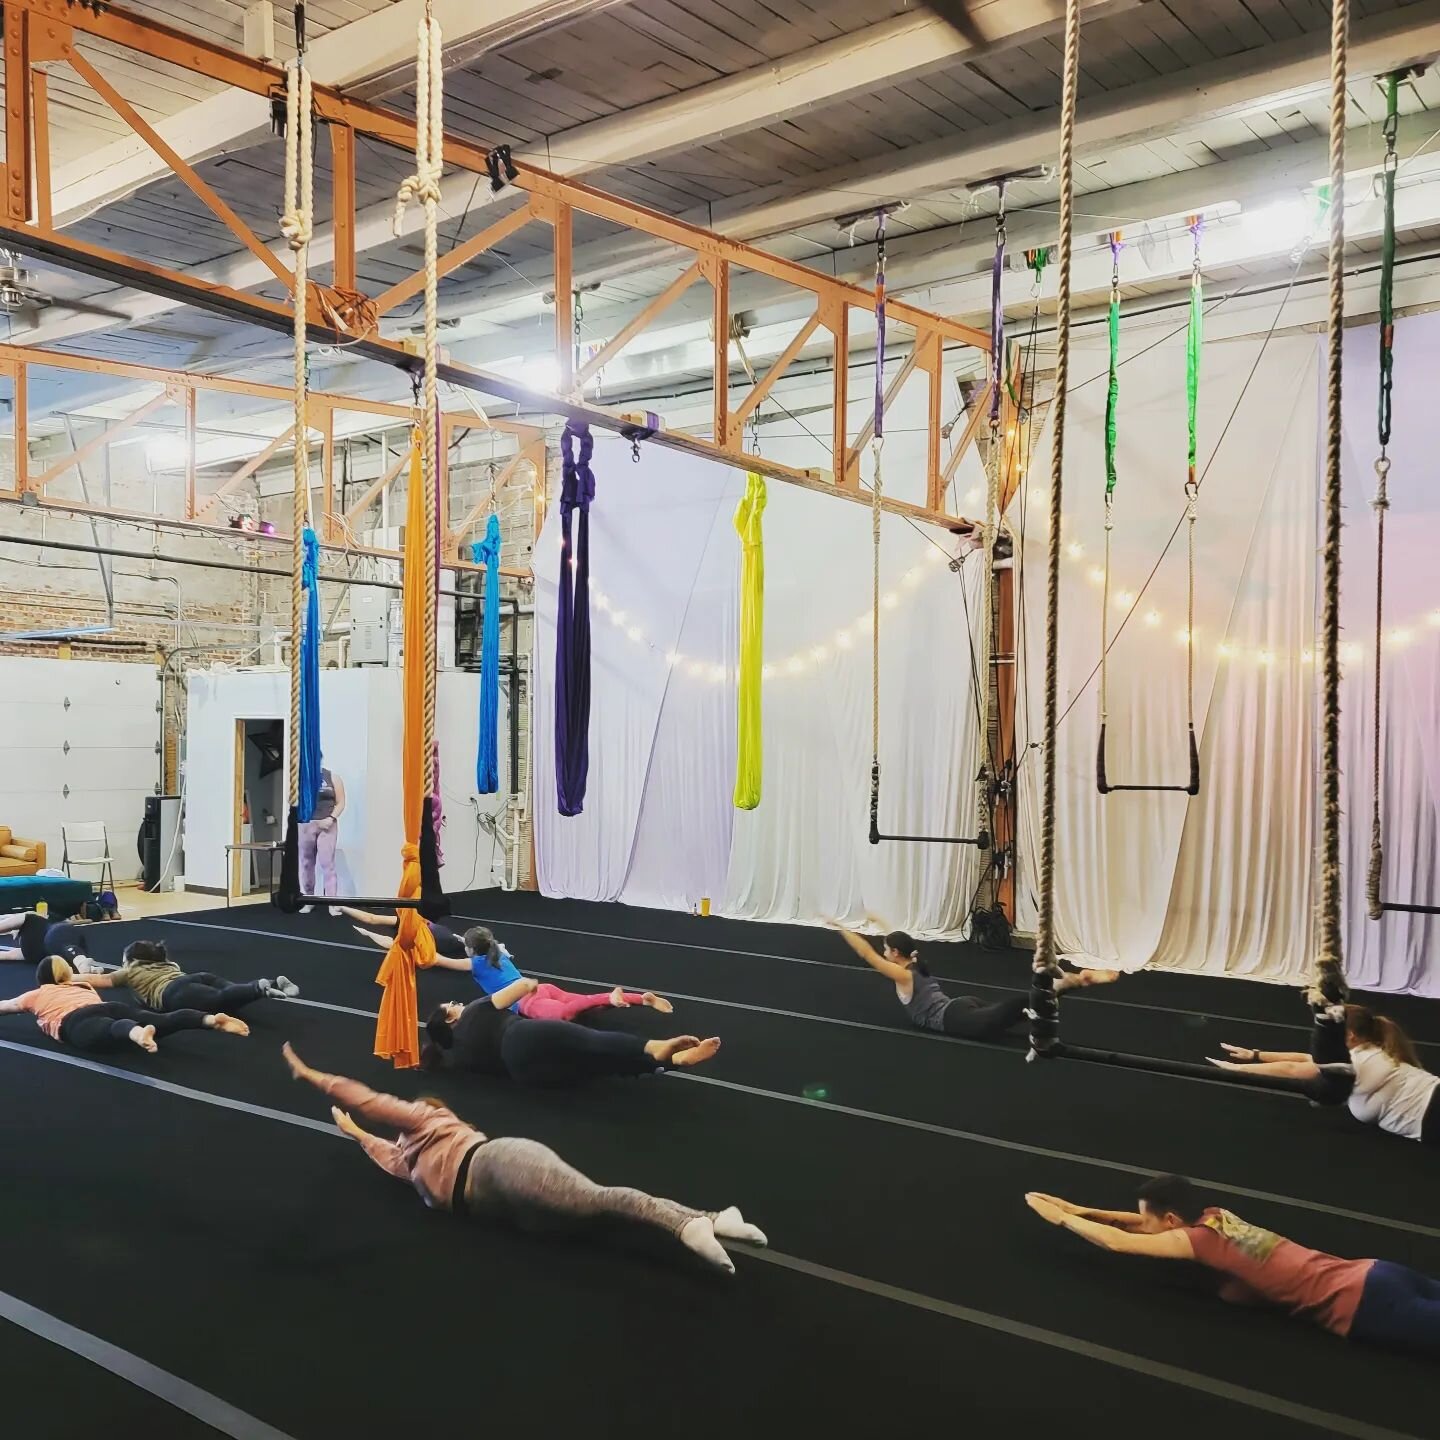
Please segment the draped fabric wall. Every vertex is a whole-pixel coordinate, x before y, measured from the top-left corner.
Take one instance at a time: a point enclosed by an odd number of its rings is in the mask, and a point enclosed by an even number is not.
[[[1397,323],[1389,514],[1386,529],[1382,816],[1386,844],[1384,898],[1411,903],[1440,904],[1440,642],[1440,489],[1435,479],[1440,423],[1434,396],[1434,376],[1440,361],[1440,315],[1427,314]],[[1377,924],[1366,917],[1365,885],[1370,849],[1374,661],[1375,519],[1371,505],[1375,488],[1378,337],[1375,327],[1347,331],[1345,346],[1344,552],[1341,616],[1349,649],[1342,688],[1342,756],[1346,813],[1346,952],[1348,972],[1355,983],[1387,991],[1440,996],[1440,918],[1389,913]]]
[[[1057,926],[1061,948],[1079,958],[1134,969],[1146,964],[1278,980],[1301,976],[1310,959],[1313,746],[1312,665],[1318,352],[1312,337],[1273,340],[1247,389],[1260,340],[1214,343],[1205,348],[1199,416],[1201,465],[1212,455],[1238,398],[1240,407],[1203,485],[1197,534],[1196,711],[1202,762],[1201,794],[1098,794],[1094,777],[1099,701],[1093,671],[1099,655],[1103,513],[1104,385],[1088,383],[1073,394],[1066,458],[1066,553],[1062,584],[1060,705],[1069,711],[1058,736]],[[1108,765],[1111,783],[1185,783],[1185,556],[1183,527],[1186,432],[1183,342],[1178,337],[1122,371],[1110,633],[1130,614],[1111,651]],[[1040,739],[1044,651],[1044,528],[1039,504],[1013,514],[1024,572],[1021,738]],[[1022,767],[1019,924],[1033,929],[1041,760],[1035,749]],[[1087,345],[1079,356],[1079,375],[1103,374],[1103,352]],[[1029,469],[1033,477],[1049,475],[1048,433]],[[1174,528],[1176,537],[1142,596],[1141,589]],[[1137,350],[1155,337],[1132,332]]]
[[[1302,983],[1313,965],[1314,857],[1317,840],[1315,625],[1320,447],[1319,343],[1308,336],[1270,342],[1203,487],[1198,546],[1196,708],[1201,737],[1202,790],[1193,801],[1179,795],[1097,795],[1094,776],[1100,593],[1095,570],[1103,542],[1103,385],[1089,384],[1073,394],[1066,462],[1066,547],[1062,592],[1061,708],[1074,707],[1060,728],[1057,922],[1061,946],[1079,959]],[[1440,505],[1424,465],[1440,446],[1440,418],[1426,392],[1426,377],[1440,357],[1440,317],[1425,315],[1399,324],[1386,626],[1403,632],[1386,653],[1385,796],[1388,896],[1435,901],[1440,808],[1440,762],[1434,717],[1440,713],[1440,593],[1433,558],[1440,535]],[[1440,995],[1435,920],[1396,914],[1378,925],[1366,919],[1373,659],[1376,330],[1368,326],[1347,335],[1342,785],[1346,822],[1346,956],[1352,982],[1384,990]],[[1112,781],[1184,781],[1184,555],[1182,530],[1111,652],[1109,769]],[[1183,350],[1178,340],[1152,351],[1153,362],[1123,368],[1114,590],[1139,590],[1181,513],[1184,446]],[[1038,739],[1043,677],[1044,532],[1038,507],[1011,512],[1030,579],[1025,591],[1020,733]],[[1260,349],[1254,339],[1213,343],[1205,348],[1200,417],[1202,463],[1215,447]],[[1022,769],[1020,925],[1032,928],[1038,835],[1039,751]],[[1103,355],[1085,348],[1080,375],[1103,371]],[[1030,468],[1035,477],[1049,474],[1047,434]],[[1116,598],[1111,632],[1125,611]]]
[[[536,551],[536,849],[543,892],[689,910],[708,896],[717,911],[760,919],[861,921],[868,907],[923,934],[958,933],[981,869],[972,847],[867,844],[871,697],[867,600],[871,523],[866,508],[772,484],[766,515],[765,791],[757,811],[733,810],[739,557],[731,516],[745,485],[742,472],[645,448],[636,466],[626,445],[596,437],[597,498],[591,518],[595,623],[591,787],[584,814],[568,819],[555,814],[549,729],[558,531],[549,521]],[[979,752],[968,634],[978,605],[979,562],[949,571],[952,537],[886,517],[881,550],[895,604],[883,616],[883,826],[927,833],[972,835]]]

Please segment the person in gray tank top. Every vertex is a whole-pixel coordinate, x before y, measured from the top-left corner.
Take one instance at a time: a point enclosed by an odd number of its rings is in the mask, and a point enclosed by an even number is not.
[[[971,995],[949,996],[921,959],[914,939],[905,931],[889,930],[883,941],[883,952],[878,955],[868,937],[841,929],[841,936],[867,964],[893,982],[897,998],[909,1021],[917,1028],[958,1038],[988,1040],[998,1038],[1025,1019],[1029,996],[1018,993],[988,1004]],[[1089,970],[1067,974],[1055,983],[1056,994],[1068,989],[1112,982],[1120,977],[1118,971]],[[871,915],[870,920],[884,929],[884,924]]]

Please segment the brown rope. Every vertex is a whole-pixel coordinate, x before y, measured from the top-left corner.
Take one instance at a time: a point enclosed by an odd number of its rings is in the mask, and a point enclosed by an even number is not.
[[[1317,982],[1332,1002],[1344,997],[1342,906],[1340,759],[1340,674],[1339,653],[1342,508],[1342,401],[1345,225],[1344,220],[1345,142],[1348,100],[1347,79],[1349,0],[1333,0],[1331,43],[1330,174],[1328,271],[1329,293],[1324,504],[1321,640],[1322,730],[1321,881]]]
[[[1052,404],[1052,455],[1046,586],[1046,632],[1043,721],[1043,765],[1037,933],[1034,967],[1053,976],[1059,969],[1054,926],[1055,876],[1055,833],[1058,708],[1059,617],[1064,449],[1069,379],[1073,233],[1074,146],[1080,31],[1080,0],[1066,0],[1059,176],[1059,275],[1057,305],[1055,374]]]

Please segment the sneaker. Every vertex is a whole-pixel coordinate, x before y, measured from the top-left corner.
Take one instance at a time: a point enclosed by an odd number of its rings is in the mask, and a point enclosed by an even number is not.
[[[312,913],[314,906],[312,905],[306,905],[301,907],[299,914],[307,914]]]
[[[343,911],[341,907],[333,905],[329,906],[329,914],[333,917],[343,917]]]
[[[286,998],[294,998],[299,995],[300,989],[293,981],[282,975],[278,975],[271,984],[271,989],[274,994]]]

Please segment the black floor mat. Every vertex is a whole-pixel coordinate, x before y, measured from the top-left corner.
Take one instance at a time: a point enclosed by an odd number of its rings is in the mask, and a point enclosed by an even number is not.
[[[754,959],[814,945],[809,957],[848,962],[824,933],[671,917],[683,945],[715,942],[739,955],[626,943],[664,937],[656,912],[565,906],[485,892],[456,909],[508,919],[523,967],[711,997],[678,1003],[673,1021],[645,1012],[598,1012],[604,1025],[722,1033],[726,1048],[701,1077],[608,1082],[556,1095],[477,1079],[395,1073],[371,1057],[368,1015],[271,1001],[251,1008],[252,1038],[180,1035],[158,1055],[105,1063],[214,1095],[325,1121],[325,1098],[287,1078],[277,1046],[290,1037],[310,1061],[407,1094],[437,1093],[485,1130],[541,1138],[602,1182],[633,1183],[703,1205],[741,1204],[781,1254],[1008,1320],[1098,1342],[1137,1357],[1419,1437],[1432,1431],[1434,1367],[1345,1345],[1295,1323],[1220,1306],[1184,1273],[1108,1257],[1035,1220],[1020,1199],[1032,1187],[1108,1205],[1129,1201],[1135,1168],[1178,1168],[1277,1198],[1221,1196],[1253,1219],[1339,1253],[1384,1255],[1440,1274],[1440,1239],[1335,1213],[1336,1208],[1440,1229],[1440,1169],[1431,1153],[1289,1100],[1083,1065],[1025,1065],[1017,1051],[931,1040],[899,1028],[885,981],[867,973]],[[980,1434],[1027,1433],[1103,1410],[1107,1435],[1147,1437],[1161,1412],[1170,1435],[1318,1435],[1329,1429],[1111,1366],[737,1254],[741,1274],[728,1283],[649,1259],[485,1229],[432,1213],[339,1138],[1,1049],[5,1290],[186,1378],[300,1440],[388,1434],[421,1414],[442,1430],[497,1422],[543,1434],[583,1428],[606,1436],[683,1417],[688,1432],[720,1436],[761,1418],[836,1436],[962,1422]],[[380,951],[336,948],[360,941],[339,921],[246,907],[92,931],[96,954],[111,960],[136,933],[163,934],[183,963],[242,978],[283,971],[303,985],[305,1001],[373,1012]],[[1083,998],[1066,1015],[1147,1041],[1156,1025],[1188,1022]],[[20,1433],[50,1434],[56,1395],[6,1387]],[[476,993],[463,974],[423,975],[421,1006]],[[0,1039],[55,1054],[26,1016],[0,1020]],[[1266,1018],[1236,982],[1200,982],[1223,992],[1229,1012]],[[718,999],[821,1016],[814,1020],[717,1005]],[[25,988],[23,966],[0,972],[4,994]]]

